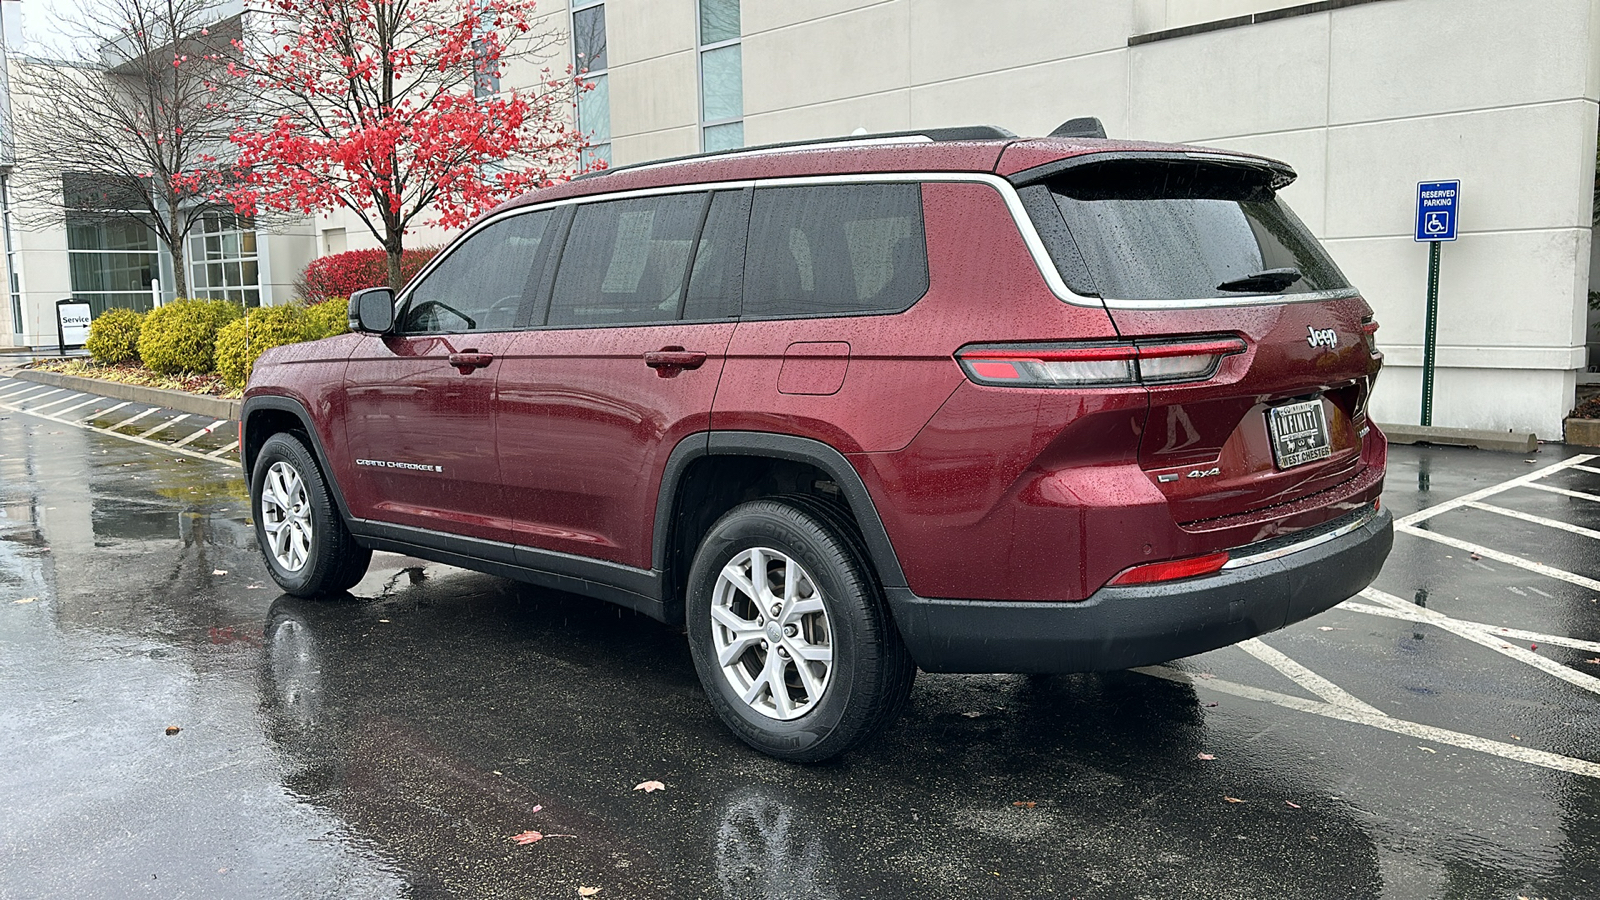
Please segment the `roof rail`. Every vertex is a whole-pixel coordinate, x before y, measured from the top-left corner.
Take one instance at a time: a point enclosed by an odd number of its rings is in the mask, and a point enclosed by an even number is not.
[[[834,144],[867,143],[890,141],[914,141],[918,139],[929,142],[999,140],[1015,139],[1018,135],[998,126],[976,125],[865,134],[857,134],[774,143],[726,150],[712,151],[654,160],[580,174],[571,180],[576,181],[610,173],[696,160],[799,148],[822,147]]]

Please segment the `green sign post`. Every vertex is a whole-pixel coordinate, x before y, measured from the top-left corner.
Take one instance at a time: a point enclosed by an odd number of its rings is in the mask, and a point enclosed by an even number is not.
[[[1418,187],[1415,241],[1429,243],[1429,266],[1423,362],[1423,375],[1420,421],[1421,426],[1431,426],[1434,382],[1440,269],[1441,242],[1456,240],[1460,181],[1421,182]]]

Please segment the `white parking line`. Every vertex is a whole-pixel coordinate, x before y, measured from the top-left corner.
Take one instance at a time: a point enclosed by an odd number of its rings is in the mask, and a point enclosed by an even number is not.
[[[203,436],[211,434],[215,429],[224,424],[230,420],[217,420],[207,426],[174,443],[173,446],[178,447],[182,447]]]
[[[1418,607],[1400,598],[1369,587],[1359,595],[1383,606],[1420,615],[1421,620],[1465,639],[1489,648],[1591,692],[1600,694],[1600,679],[1575,670],[1524,647],[1508,644],[1505,640],[1437,612]]]
[[[240,442],[236,440],[228,445],[206,454],[209,457],[216,458],[239,448]]]
[[[0,396],[0,402],[10,403],[14,400],[19,402],[23,397],[47,389],[49,385],[34,385],[19,391],[6,395]]]
[[[157,412],[161,411],[161,407],[151,407],[115,425],[108,427],[111,429],[119,429],[138,421]]]
[[[1296,662],[1258,639],[1250,639],[1238,644],[1241,649],[1277,670],[1302,687],[1326,701],[1333,704],[1366,711],[1376,715],[1386,715],[1378,709],[1358,699],[1333,683]]]
[[[1458,549],[1576,585],[1600,593],[1600,581],[1572,573],[1487,547],[1422,529],[1396,524],[1396,532],[1420,537]]]
[[[1591,652],[1600,653],[1600,642],[1590,641],[1562,636],[1496,626],[1470,620],[1453,619],[1462,626],[1478,630],[1489,635],[1543,645],[1559,646]],[[1393,608],[1386,606],[1375,606],[1352,599],[1338,604],[1336,608],[1376,616],[1414,622],[1425,623],[1430,621],[1423,609],[1408,604],[1409,609]]]
[[[1584,465],[1574,465],[1572,468],[1595,474],[1600,474],[1600,468]]]
[[[74,399],[84,396],[82,392],[74,392],[65,397],[40,406],[32,407],[33,411],[39,411],[52,406],[56,406],[60,404],[69,402]]]
[[[143,439],[148,439],[153,435],[160,432],[189,418],[191,414],[181,414],[177,416],[149,429],[137,436]]]
[[[1474,501],[1466,505],[1468,507],[1544,526],[1567,531],[1576,534],[1595,539],[1600,539],[1600,532],[1568,523],[1531,514]]]
[[[5,409],[15,413],[29,415],[43,420],[98,433],[153,448],[167,451],[201,460],[207,460],[231,466],[235,463],[230,460],[217,458],[184,448],[176,448],[169,444],[123,433],[112,429],[95,427],[84,422],[58,418],[5,403],[0,400],[0,409]],[[133,418],[137,419],[156,411],[160,408],[151,408]]]
[[[1555,473],[1593,460],[1597,457],[1591,454],[1574,456],[1508,481],[1451,499],[1396,519],[1396,526],[1410,526],[1448,511],[1520,486],[1539,486],[1532,483]]]
[[[41,400],[46,397],[66,391],[66,388],[59,388],[27,398],[30,401],[34,401]],[[20,403],[20,397],[18,401]]]
[[[1565,496],[1596,502],[1600,502],[1600,495],[1591,494],[1579,491],[1571,490],[1548,485],[1530,483],[1524,486],[1530,488]]]
[[[116,411],[128,405],[130,405],[131,401],[122,401],[106,409],[93,412],[89,415],[77,420],[74,424],[82,425],[92,418],[99,416],[104,416]],[[105,400],[110,398],[101,398]]]
[[[1496,741],[1374,713],[1358,708],[1305,699],[1217,679],[1195,680],[1179,670],[1157,666],[1137,668],[1132,670],[1152,677],[1322,716],[1327,718],[1363,725],[1445,745],[1454,746],[1546,768],[1600,779],[1600,764],[1531,748]]]
[[[71,407],[53,413],[53,415],[65,415],[76,410],[100,400],[107,399],[97,396],[90,396],[89,399],[83,401]]]

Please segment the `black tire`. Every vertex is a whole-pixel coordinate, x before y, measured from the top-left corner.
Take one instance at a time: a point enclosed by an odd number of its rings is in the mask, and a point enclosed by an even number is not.
[[[805,497],[746,502],[727,513],[712,526],[698,548],[688,577],[686,612],[690,648],[699,677],[717,714],[742,741],[769,755],[794,762],[820,762],[854,747],[892,723],[904,709],[917,669],[896,629],[864,550],[845,516]],[[730,562],[748,567],[753,560],[743,558],[750,551],[774,551],[786,559],[767,562],[769,585],[796,562],[811,591],[804,599],[821,601],[830,659],[818,696],[812,699],[798,671],[798,654],[785,650],[782,660],[768,660],[778,650],[767,643],[752,645],[729,664],[736,674],[727,674],[718,658],[718,639],[731,646],[735,632],[711,617],[713,604],[743,603],[751,598],[741,589],[719,588],[719,579]],[[802,713],[780,707],[765,665],[770,661],[782,669],[786,703],[805,708]],[[768,616],[750,602],[737,617],[755,622]],[[750,680],[749,689],[763,692],[747,703],[733,679]],[[808,649],[818,620],[813,613],[800,640]],[[782,629],[785,618],[770,616],[773,621]]]
[[[273,578],[285,592],[298,597],[310,597],[344,592],[361,580],[370,564],[372,551],[357,544],[345,524],[335,504],[326,480],[311,451],[296,435],[279,432],[267,439],[257,457],[251,479],[251,508],[258,543]],[[295,559],[281,560],[269,532],[269,515],[263,512],[263,492],[275,465],[282,474],[285,467],[300,479],[304,492],[304,505],[294,504],[305,513],[296,527],[309,528],[310,534],[304,541],[303,557],[295,567]]]

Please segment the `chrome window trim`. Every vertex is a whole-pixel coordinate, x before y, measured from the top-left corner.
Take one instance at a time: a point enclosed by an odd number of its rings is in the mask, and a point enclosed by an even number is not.
[[[563,206],[680,193],[743,189],[751,187],[778,187],[862,183],[976,183],[991,186],[1003,199],[1041,276],[1057,298],[1072,305],[1102,309],[1159,310],[1243,307],[1326,301],[1360,296],[1355,287],[1320,292],[1240,297],[1220,297],[1173,300],[1106,300],[1078,295],[1065,284],[1013,185],[993,173],[953,171],[939,172],[900,172],[833,174],[699,182],[583,195],[502,211],[480,221],[459,236],[429,263],[397,297],[397,310],[408,300],[413,286],[419,284],[464,241],[484,227],[509,217]],[[812,149],[832,149],[856,146],[857,142],[837,142],[766,150],[738,151],[693,159],[692,163],[707,159],[725,160]],[[928,143],[932,140],[921,135],[858,142],[865,145]],[[678,161],[628,168],[629,172],[680,165],[690,161]]]
[[[1286,556],[1324,544],[1357,531],[1371,522],[1380,513],[1376,507],[1369,505],[1364,514],[1354,521],[1331,531],[1321,533],[1296,543],[1271,550],[1244,556],[1231,558],[1222,567],[1222,571],[1230,570],[1282,558]]]

